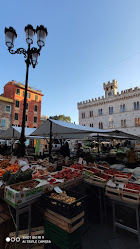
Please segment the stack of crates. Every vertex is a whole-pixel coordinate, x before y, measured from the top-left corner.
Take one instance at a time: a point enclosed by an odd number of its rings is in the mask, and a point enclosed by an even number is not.
[[[62,249],[78,249],[82,248],[82,244],[80,228],[76,230],[72,233],[69,233],[63,230],[57,226],[47,220],[45,222],[44,229],[45,235],[45,239],[48,239],[59,248]]]
[[[57,246],[61,249],[79,249],[82,247],[81,232],[80,228],[84,223],[84,202],[85,196],[81,194],[70,191],[66,191],[69,196],[77,197],[75,202],[71,204],[63,203],[61,201],[55,200],[48,196],[45,196],[47,208],[45,214],[45,222],[44,226],[45,234],[45,238],[51,240],[51,242]]]

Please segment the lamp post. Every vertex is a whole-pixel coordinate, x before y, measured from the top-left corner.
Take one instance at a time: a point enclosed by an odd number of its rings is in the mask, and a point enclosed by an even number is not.
[[[14,42],[17,36],[17,34],[15,30],[11,27],[7,28],[5,28],[5,34],[6,44],[8,48],[8,51],[12,54],[23,54],[25,59],[26,67],[25,89],[24,100],[23,108],[22,125],[21,135],[19,140],[20,140],[19,156],[21,156],[21,157],[25,155],[25,139],[26,141],[25,134],[25,120],[27,101],[27,97],[28,79],[29,67],[32,63],[33,68],[35,68],[38,63],[38,58],[40,54],[40,52],[43,46],[45,46],[46,35],[47,36],[48,35],[47,28],[41,25],[42,26],[37,26],[36,30],[31,26],[33,25],[28,25],[25,27],[26,37],[26,41],[28,45],[28,49],[27,50],[23,48],[19,48],[16,50],[11,49],[14,47]],[[31,44],[33,44],[33,41],[35,33],[37,33],[37,44],[39,48],[31,47]]]

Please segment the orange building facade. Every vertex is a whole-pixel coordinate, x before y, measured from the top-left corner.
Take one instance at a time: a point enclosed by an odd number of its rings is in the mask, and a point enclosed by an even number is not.
[[[13,103],[12,120],[12,125],[17,126],[22,126],[23,105],[24,101],[25,86],[23,84],[15,82],[16,81],[9,81],[4,87],[4,91],[3,96],[8,98],[13,99]],[[26,119],[25,126],[31,128],[38,128],[40,124],[41,110],[41,102],[43,94],[42,93],[40,90],[35,90],[30,87],[28,87],[27,96],[26,116]]]

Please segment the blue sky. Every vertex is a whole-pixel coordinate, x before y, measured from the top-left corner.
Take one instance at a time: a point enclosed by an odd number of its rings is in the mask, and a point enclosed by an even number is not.
[[[25,73],[26,69],[23,55],[11,55],[7,50],[5,43],[4,27],[14,26],[18,36],[15,42],[15,49],[19,47],[27,48],[25,37],[24,27],[28,24],[32,24],[36,28],[37,25],[43,25],[47,27],[48,31],[48,36],[46,40],[46,46],[42,49],[38,64],[35,69],[30,66],[29,77],[29,85],[38,89],[41,89],[44,95],[42,102],[42,114],[46,116],[63,114],[71,117],[72,121],[78,123],[78,117],[77,102],[104,95],[103,87],[103,83],[113,79],[118,80],[118,91],[132,87],[140,86],[140,17],[139,13],[140,7],[140,0],[135,0],[131,1],[127,0],[58,0],[38,0],[10,1],[1,2],[0,15],[1,20],[0,25],[0,58],[1,62],[0,87],[0,93],[2,93],[4,85],[10,80],[14,80],[25,83]],[[36,37],[34,41],[34,46],[36,46]]]

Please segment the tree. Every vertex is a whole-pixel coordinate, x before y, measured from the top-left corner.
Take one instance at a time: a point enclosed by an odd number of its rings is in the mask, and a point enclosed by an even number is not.
[[[56,116],[50,116],[49,119],[52,119],[62,121],[69,122],[70,124],[71,120],[70,116],[60,115],[59,116],[55,115]]]

